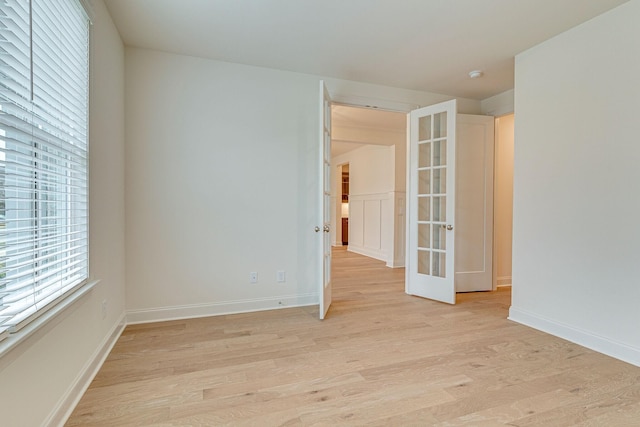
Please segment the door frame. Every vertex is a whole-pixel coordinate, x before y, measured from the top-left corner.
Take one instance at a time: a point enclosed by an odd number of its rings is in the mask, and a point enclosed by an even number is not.
[[[410,112],[414,110],[428,105],[421,105],[405,102],[400,102],[391,100],[345,94],[337,92],[332,94],[331,104],[348,106],[356,108],[372,108],[384,111],[403,113],[407,115],[407,148],[406,167],[407,175],[406,182],[408,191],[409,179],[409,172],[410,152],[409,148],[410,128]],[[405,200],[403,209],[405,222],[405,264],[404,268],[408,268],[409,262],[409,253],[408,249],[409,245],[408,236],[409,231],[408,227],[409,223],[409,203]],[[492,114],[495,118],[514,113],[511,109],[511,111],[506,111],[501,114]],[[495,281],[493,281],[493,291],[496,291]],[[492,255],[495,248],[491,247]],[[441,102],[434,101],[433,105]],[[456,100],[458,98],[451,98]],[[396,231],[394,228],[394,235]],[[495,268],[493,272],[495,275]]]

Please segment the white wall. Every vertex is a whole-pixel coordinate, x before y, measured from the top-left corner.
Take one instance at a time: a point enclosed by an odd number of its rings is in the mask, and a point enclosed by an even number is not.
[[[640,180],[640,119],[640,86],[637,79],[640,74],[640,0],[633,0],[521,54],[516,57],[513,270],[513,299],[510,318],[566,338],[640,366],[640,309],[639,263],[640,245],[640,199],[637,195],[637,184]]]
[[[512,243],[513,213],[513,167],[514,145],[514,114],[496,118],[495,125],[494,207],[494,286],[512,285]]]
[[[126,49],[126,147],[127,307],[131,322],[232,312],[317,303],[315,248],[317,208],[318,80],[311,76],[131,48]],[[276,283],[276,270],[286,270],[286,283]],[[249,272],[258,272],[258,284],[249,284]]]
[[[494,116],[500,116],[512,113],[514,112],[514,90],[512,89],[504,92],[481,101],[481,108],[482,114]]]
[[[360,195],[389,192],[394,190],[395,170],[395,146],[382,146],[367,145],[343,155],[350,158],[350,195]]]
[[[124,313],[124,217],[124,51],[122,43],[101,0],[92,2],[95,12],[92,34],[90,124],[90,272],[92,279],[99,279],[100,283],[88,294],[55,319],[0,359],[0,410],[3,426],[24,426],[57,425],[66,419],[67,413],[81,395],[114,339],[118,336]],[[107,317],[102,319],[101,304],[104,299],[108,302]]]

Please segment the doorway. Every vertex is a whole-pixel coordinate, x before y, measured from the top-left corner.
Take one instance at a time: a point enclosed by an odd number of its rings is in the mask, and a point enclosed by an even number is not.
[[[385,262],[388,267],[404,267],[404,203],[406,187],[406,114],[376,109],[333,104],[332,109],[332,207],[332,243],[335,248],[347,242],[349,251]]]
[[[340,233],[340,237],[336,239],[341,242],[343,246],[348,246],[349,226],[348,228],[349,214],[349,162],[340,166],[341,170],[341,195],[340,224],[341,228]]]
[[[514,113],[495,118],[495,147],[494,180],[494,263],[493,268],[494,274],[493,284],[494,289],[512,285],[512,239],[513,217],[513,185],[514,143]]]
[[[345,241],[349,251],[387,262],[387,267],[404,267],[405,247],[406,164],[406,114],[375,109],[334,104],[332,108],[333,147],[332,154],[335,202],[333,211],[336,219],[332,228],[335,232],[333,239],[334,247],[342,246]],[[491,283],[493,289],[511,285],[511,244],[513,176],[513,113],[495,119],[496,174],[494,206],[495,213],[494,224],[501,225],[493,229],[494,240],[493,253],[493,275]],[[379,114],[389,114],[396,117],[396,128],[382,128],[378,125],[392,119],[381,119]],[[363,157],[370,170],[358,178],[358,161],[351,160],[359,156]],[[386,187],[364,190],[358,186],[364,181],[368,183],[377,182],[386,182]],[[346,165],[348,169],[349,191],[343,191],[343,176],[347,176],[342,168]],[[347,218],[345,222],[347,232],[342,239],[343,217]],[[378,236],[371,234],[371,228],[378,230]],[[367,120],[368,113],[377,118]],[[349,202],[343,207],[342,201]]]

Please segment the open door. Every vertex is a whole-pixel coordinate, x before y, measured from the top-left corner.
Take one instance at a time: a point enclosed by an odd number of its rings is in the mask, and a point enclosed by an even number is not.
[[[321,320],[324,319],[330,306],[332,297],[331,280],[331,237],[330,233],[331,209],[331,119],[330,108],[331,100],[323,80],[320,80],[320,122],[319,143],[320,157],[320,166],[319,170],[320,176],[320,217],[321,225],[315,228],[316,233],[320,234],[319,242],[321,258],[321,275],[322,279],[320,284],[319,301],[319,316]]]
[[[406,290],[408,294],[455,304],[454,247],[455,204],[456,126],[457,104],[454,100],[414,110],[410,113],[409,158],[408,166],[409,184],[407,201],[409,210],[408,221],[408,245],[406,273]]]
[[[456,292],[492,291],[493,287],[493,259],[494,157],[494,117],[488,116],[458,114],[456,131],[456,219],[455,242],[456,251],[455,280]]]

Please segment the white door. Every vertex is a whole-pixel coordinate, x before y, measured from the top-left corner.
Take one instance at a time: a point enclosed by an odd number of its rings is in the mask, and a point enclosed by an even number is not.
[[[410,113],[409,158],[409,185],[407,201],[409,210],[408,225],[408,247],[406,273],[406,293],[448,303],[455,304],[454,247],[455,205],[456,123],[457,105],[453,100],[415,110]]]
[[[319,315],[320,319],[324,319],[330,306],[332,297],[331,280],[331,236],[330,232],[331,210],[331,166],[330,162],[331,154],[331,119],[330,108],[331,100],[329,94],[323,81],[320,81],[320,130],[319,134],[320,166],[319,170],[320,176],[320,214],[319,216],[321,225],[316,227],[315,231],[319,234],[319,244],[321,256],[321,278],[319,297]]]
[[[467,115],[459,114],[457,118],[456,149],[456,186],[455,190],[456,210],[455,246],[456,250],[455,265],[455,287],[457,292],[488,291],[493,289],[492,271],[493,267],[493,182],[494,160],[494,117],[490,116]]]

